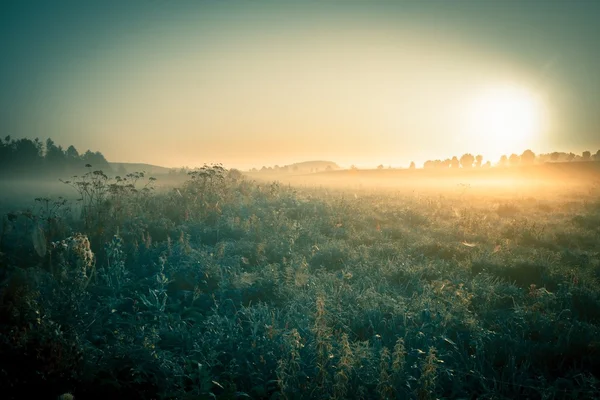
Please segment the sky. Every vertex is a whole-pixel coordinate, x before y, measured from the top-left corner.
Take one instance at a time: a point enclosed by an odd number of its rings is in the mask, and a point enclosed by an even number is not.
[[[412,161],[448,158],[468,152],[496,161],[501,154],[520,153],[529,148],[535,152],[599,150],[600,146],[600,23],[600,1],[516,0],[490,1],[166,1],[60,1],[2,0],[0,6],[0,136],[52,138],[57,144],[101,151],[109,161],[150,163],[169,167],[198,166],[211,162],[242,169],[312,160],[331,160],[342,166],[406,166]]]

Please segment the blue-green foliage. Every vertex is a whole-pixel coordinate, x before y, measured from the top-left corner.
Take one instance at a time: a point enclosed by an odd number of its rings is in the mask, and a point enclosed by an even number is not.
[[[87,202],[87,218],[59,213],[49,224],[46,214],[15,213],[5,216],[1,260],[3,283],[0,311],[7,322],[1,329],[0,385],[6,398],[26,397],[43,386],[50,397],[69,392],[80,398],[390,398],[593,398],[597,392],[600,367],[600,242],[596,225],[585,222],[598,219],[598,209],[587,207],[555,214],[529,200],[508,207],[469,199],[465,193],[456,198],[397,196],[369,193],[360,196],[250,182],[217,166],[207,166],[191,173],[187,183],[169,191],[140,190],[144,175],[133,175],[114,182],[100,174],[86,176],[110,187],[96,187],[103,200]],[[51,249],[42,257],[32,250],[31,230],[42,225]]]

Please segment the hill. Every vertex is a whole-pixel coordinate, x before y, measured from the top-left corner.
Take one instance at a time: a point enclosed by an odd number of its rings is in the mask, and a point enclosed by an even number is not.
[[[336,163],[329,161],[306,161],[280,166],[276,165],[272,167],[263,166],[259,171],[255,168],[247,172],[256,173],[254,172],[273,174],[286,174],[309,173],[329,171],[336,171],[341,169]]]
[[[110,166],[115,173],[122,173],[123,169],[127,173],[140,172],[144,171],[146,173],[152,175],[159,175],[168,174],[171,169],[169,168],[148,164],[142,163],[123,163],[109,162]]]
[[[330,170],[340,170],[340,167],[336,163],[329,161],[308,161],[304,162],[301,162],[288,165],[288,168],[302,172],[314,171],[314,172]]]

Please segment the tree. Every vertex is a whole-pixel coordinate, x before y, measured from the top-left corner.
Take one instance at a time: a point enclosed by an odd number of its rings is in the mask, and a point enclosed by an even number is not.
[[[413,160],[410,164],[409,169],[415,169],[416,167],[415,163]]]
[[[535,161],[536,156],[534,152],[528,149],[523,152],[521,156],[521,164],[526,165],[532,165]]]
[[[435,168],[434,161],[430,160],[426,160],[428,161],[424,162],[423,168],[426,169]]]
[[[37,143],[29,139],[23,138],[10,143],[9,165],[10,169],[15,171],[24,172],[33,171],[40,166],[42,161],[41,150]]]
[[[600,161],[600,150],[599,150],[595,153],[594,158],[595,161]]]
[[[13,147],[17,162],[22,162],[27,163],[36,164],[41,157],[41,153],[40,149],[35,142],[29,139],[23,138],[15,141]]]
[[[78,152],[74,146],[72,145],[70,145],[67,149],[65,153],[67,159],[74,160],[79,160],[80,158],[80,156]]]
[[[10,160],[9,160],[12,154],[12,151],[10,145],[10,140],[5,141],[1,138],[0,139],[0,168],[4,169],[4,167],[10,164]],[[8,136],[7,139],[10,139]]]
[[[91,150],[87,150],[81,158],[83,163],[92,165],[95,170],[102,170],[107,172],[112,170],[110,165],[104,157],[101,152],[92,152]]]
[[[591,156],[591,152],[589,151],[584,151],[582,154],[583,161],[590,161]]]
[[[463,168],[472,168],[475,160],[475,157],[469,153],[467,153],[460,157],[460,163]]]
[[[97,170],[110,171],[111,169],[109,164],[101,153],[88,151],[82,157],[72,144],[65,151],[61,145],[56,145],[54,141],[49,137],[44,143],[37,138],[33,140],[25,138],[17,140],[12,140],[9,135],[3,140],[0,139],[0,169],[8,169],[11,173],[17,171],[24,173],[36,173],[45,172],[65,174],[73,171],[69,171],[74,167],[90,164]]]
[[[509,161],[507,156],[506,155],[502,155],[498,163],[498,166],[503,167],[507,167],[509,165]]]
[[[451,160],[451,168],[459,168],[460,166],[460,162],[456,156],[452,156],[454,157]]]
[[[484,168],[491,168],[491,161],[488,160],[488,161],[481,166]]]
[[[40,138],[35,138],[34,141],[33,141],[37,149],[39,159],[40,157],[40,162],[42,161],[41,158],[43,158],[44,151],[44,147],[43,143],[38,139]]]
[[[570,162],[574,160],[576,155],[574,153],[570,152],[567,156],[566,158],[568,162]]]
[[[84,165],[78,152],[75,147],[73,145],[69,146],[65,152],[66,161],[70,168],[75,168],[80,167]]]
[[[230,179],[235,182],[240,181],[243,177],[243,175],[241,171],[232,168],[228,171],[227,176]]]
[[[61,146],[56,146],[52,139],[48,138],[46,142],[46,151],[45,158],[46,164],[48,168],[57,171],[64,172],[66,164],[66,157],[64,152]]]
[[[556,152],[552,152],[554,153],[551,153],[550,157],[551,161],[555,161],[554,162],[558,161],[559,157],[560,157],[560,153]]]
[[[381,165],[377,166],[377,169],[380,170],[384,169],[384,168],[383,164],[379,164]]]
[[[476,164],[475,164],[478,168],[482,166],[482,164],[483,156],[481,155],[477,155],[475,159],[476,160]]]
[[[514,167],[519,165],[521,160],[520,161],[520,156],[517,156],[519,155],[512,153],[508,159],[509,165]]]

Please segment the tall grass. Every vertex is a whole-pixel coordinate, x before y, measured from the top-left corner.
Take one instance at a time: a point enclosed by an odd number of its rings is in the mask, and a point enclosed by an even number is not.
[[[551,210],[524,196],[500,204],[493,198],[470,196],[468,192],[426,196],[398,193],[350,193],[255,183],[215,165],[192,172],[185,185],[166,191],[151,191],[152,181],[139,173],[114,181],[93,172],[70,183],[83,192],[83,216],[65,199],[39,199],[35,208],[15,210],[3,216],[0,246],[0,317],[0,383],[4,398],[23,398],[43,390],[49,397],[170,399],[189,398],[526,398],[594,398],[598,393],[600,362],[600,236],[595,221],[600,218],[595,191],[579,202],[553,200]]]

